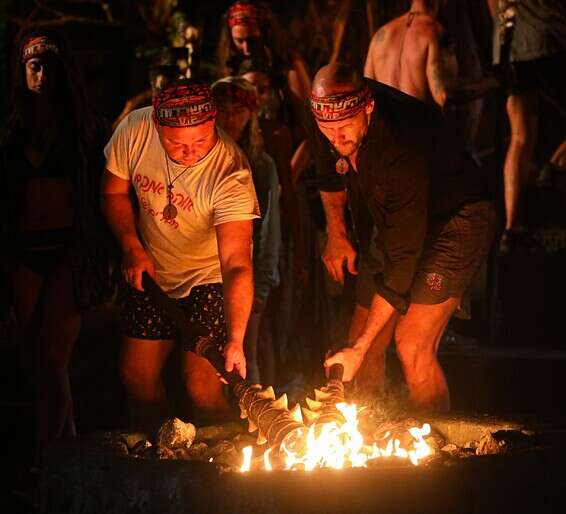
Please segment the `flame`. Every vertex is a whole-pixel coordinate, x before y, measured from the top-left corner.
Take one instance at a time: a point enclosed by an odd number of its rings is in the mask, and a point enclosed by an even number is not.
[[[314,424],[309,427],[300,428],[290,433],[281,444],[280,453],[284,458],[283,469],[294,470],[300,469],[309,471],[318,468],[342,469],[348,467],[366,467],[369,461],[379,458],[394,457],[408,459],[415,466],[419,465],[420,461],[434,452],[424,439],[431,433],[431,427],[427,422],[420,427],[415,426],[408,429],[412,440],[408,448],[404,448],[400,440],[388,432],[378,441],[371,445],[365,444],[363,437],[358,428],[358,407],[354,404],[339,403],[336,407],[344,415],[345,423],[341,424],[334,422],[322,424]],[[244,462],[240,471],[248,471],[251,460],[252,448],[247,446],[244,450]],[[271,470],[270,454],[271,448],[264,453],[263,461],[265,470]]]
[[[243,448],[243,462],[241,468],[240,466],[240,471],[242,472],[246,472],[250,470],[253,450],[252,446],[247,446]]]
[[[272,471],[272,469],[273,469],[270,461],[269,456],[272,450],[272,448],[266,450],[263,456],[264,467],[266,471]]]

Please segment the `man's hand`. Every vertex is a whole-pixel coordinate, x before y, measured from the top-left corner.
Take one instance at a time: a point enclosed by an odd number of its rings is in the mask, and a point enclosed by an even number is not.
[[[145,270],[155,281],[156,279],[155,270],[153,262],[142,247],[136,249],[132,249],[125,252],[122,262],[122,272],[126,282],[134,288],[140,291],[143,291],[142,282],[142,274]]]
[[[365,354],[359,349],[355,347],[349,347],[341,350],[325,360],[324,365],[327,374],[328,374],[330,367],[335,364],[342,364],[344,367],[343,381],[346,382],[351,381],[357,372],[363,361]]]
[[[338,235],[329,235],[325,250],[322,259],[332,279],[341,284],[344,284],[344,263],[346,264],[346,268],[352,275],[357,275],[355,261],[357,254],[347,237]]]
[[[246,377],[246,360],[243,348],[243,343],[232,342],[228,342],[224,348],[225,364],[225,368],[228,373],[235,369],[244,380]]]

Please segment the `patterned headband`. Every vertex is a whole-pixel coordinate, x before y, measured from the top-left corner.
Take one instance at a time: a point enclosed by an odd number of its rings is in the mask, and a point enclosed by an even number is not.
[[[212,85],[212,94],[214,99],[217,104],[224,102],[228,102],[247,107],[249,109],[253,111],[257,109],[257,95],[254,89],[245,89],[235,82],[231,82],[222,80]]]
[[[319,97],[312,94],[310,98],[310,105],[312,113],[317,121],[325,121],[329,122],[336,121],[340,121],[355,116],[364,109],[367,104],[371,99],[371,93],[366,84],[363,88],[357,91],[341,93]]]
[[[50,52],[59,56],[60,50],[56,43],[54,42],[46,36],[40,36],[38,37],[32,38],[25,43],[22,50],[21,62],[23,63],[34,57]]]
[[[154,96],[153,103],[154,111],[157,122],[161,125],[172,127],[180,127],[195,126],[214,119],[216,114],[216,108],[209,87],[202,84],[196,84],[186,85],[172,85],[165,88]]]
[[[229,28],[233,28],[235,26],[259,27],[265,19],[265,12],[262,8],[247,2],[237,2],[230,7],[228,11],[228,24]]]

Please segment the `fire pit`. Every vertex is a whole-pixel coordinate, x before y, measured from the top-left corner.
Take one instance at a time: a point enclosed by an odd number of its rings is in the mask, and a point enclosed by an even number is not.
[[[144,442],[142,435],[117,432],[84,436],[52,447],[42,480],[46,513],[116,514],[139,513],[275,513],[361,513],[476,513],[557,512],[566,500],[565,448],[563,440],[566,430],[564,425],[528,424],[491,418],[444,417],[428,420],[442,445],[430,459],[415,467],[408,459],[379,459],[364,469],[296,471],[262,471],[238,472],[242,459],[241,449],[253,440],[239,425],[197,429],[194,442],[184,450],[178,450],[177,458],[198,460],[175,460],[159,458],[159,450]]]

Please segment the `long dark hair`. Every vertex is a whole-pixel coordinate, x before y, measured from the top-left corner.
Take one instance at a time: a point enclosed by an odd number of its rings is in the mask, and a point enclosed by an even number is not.
[[[78,138],[79,152],[84,156],[92,144],[95,137],[97,124],[88,103],[86,92],[82,76],[68,52],[67,44],[60,34],[51,30],[32,30],[21,37],[15,46],[12,58],[10,103],[11,109],[3,132],[0,138],[0,143],[4,145],[14,142],[25,129],[26,105],[30,94],[26,84],[25,67],[21,59],[23,47],[30,39],[42,36],[46,36],[57,45],[59,51],[55,58],[57,75],[56,94],[56,99],[58,107],[63,110],[66,122],[70,123],[68,133]]]
[[[245,2],[258,6],[264,14],[264,18],[259,25],[261,36],[261,40],[264,46],[269,52],[270,61],[269,65],[278,71],[285,73],[290,66],[291,60],[290,52],[283,46],[282,41],[281,29],[270,8],[263,2],[259,0],[248,0]],[[225,76],[236,74],[241,62],[245,57],[240,55],[233,41],[228,23],[228,19],[229,7],[223,15],[218,45],[217,46],[217,75],[220,79]]]

